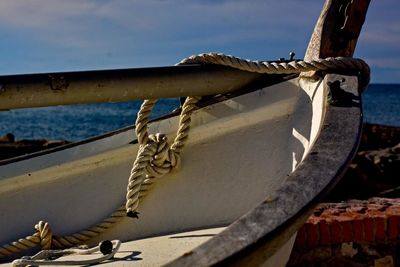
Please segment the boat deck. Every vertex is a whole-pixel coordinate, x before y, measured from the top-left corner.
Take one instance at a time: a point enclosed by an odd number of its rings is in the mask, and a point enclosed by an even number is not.
[[[107,261],[98,265],[105,266],[159,266],[167,263],[200,245],[215,235],[221,232],[226,227],[219,227],[217,228],[212,228],[186,232],[148,238],[127,242],[123,242],[120,247],[113,260]],[[99,252],[89,255],[83,255],[67,256],[59,258],[58,260],[66,261],[75,260],[73,261],[98,258],[103,255]],[[2,263],[0,266],[10,266],[10,263]]]

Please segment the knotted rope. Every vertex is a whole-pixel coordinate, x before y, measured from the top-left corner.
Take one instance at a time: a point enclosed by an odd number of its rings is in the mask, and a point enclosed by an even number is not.
[[[138,114],[136,125],[136,130],[139,146],[139,150],[130,175],[127,188],[126,203],[110,216],[98,224],[74,234],[62,237],[53,235],[48,223],[40,222],[35,226],[36,232],[32,235],[0,247],[0,258],[12,255],[36,246],[41,245],[43,249],[72,247],[83,243],[109,229],[126,216],[136,217],[140,199],[145,196],[155,179],[179,167],[181,162],[180,154],[188,137],[190,127],[191,115],[199,98],[191,96],[186,99],[182,109],[177,134],[172,145],[168,145],[166,136],[161,134],[148,134],[147,128],[150,113],[157,100],[145,100]],[[274,62],[252,61],[222,54],[209,53],[190,57],[181,61],[176,65],[193,64],[218,64],[246,71],[269,74],[286,74],[313,71],[349,70],[358,71],[369,82],[369,66],[362,59],[345,58],[331,58],[308,61]]]
[[[169,146],[166,135],[160,134],[148,134],[147,124],[149,120],[149,114],[157,100],[145,100],[142,105],[137,117],[136,124],[136,133],[140,147],[128,181],[126,201],[126,207],[127,215],[131,217],[136,217],[139,204],[139,199],[142,183],[145,182],[150,186],[154,178],[161,177],[175,168],[179,168],[181,162],[180,153],[187,139],[190,128],[191,114],[195,108],[195,104],[199,101],[199,97],[187,97],[182,107],[178,130],[173,144]]]

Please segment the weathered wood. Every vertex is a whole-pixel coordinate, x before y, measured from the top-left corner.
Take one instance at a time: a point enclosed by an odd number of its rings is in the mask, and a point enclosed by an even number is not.
[[[370,0],[327,0],[323,8],[314,30],[304,58],[306,60],[311,60],[319,58],[336,57],[352,57],[354,52],[361,29],[365,19]]]

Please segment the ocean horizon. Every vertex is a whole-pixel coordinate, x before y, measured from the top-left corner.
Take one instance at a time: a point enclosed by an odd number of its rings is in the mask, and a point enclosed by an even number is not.
[[[63,106],[13,110],[0,112],[0,136],[11,133],[19,140],[24,139],[43,139],[77,141],[88,138],[134,124],[136,118],[136,114],[140,106],[142,101],[132,101],[128,102],[92,104],[86,105]],[[363,100],[364,122],[371,123],[393,126],[400,126],[400,84],[380,84],[370,84],[363,94]],[[180,104],[178,99],[163,99],[157,103],[152,114],[154,118],[170,112],[177,108]]]

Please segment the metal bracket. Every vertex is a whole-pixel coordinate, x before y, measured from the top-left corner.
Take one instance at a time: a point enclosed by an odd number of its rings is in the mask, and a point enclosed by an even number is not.
[[[345,89],[346,85],[346,80],[343,76],[339,76],[342,78],[338,79],[334,79],[330,81],[327,81],[326,84],[328,87],[328,91],[327,100],[329,104],[329,105],[339,107],[345,107],[360,106],[360,102],[358,101],[356,96],[351,92]]]

